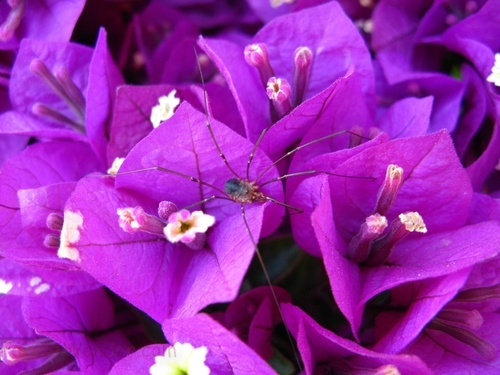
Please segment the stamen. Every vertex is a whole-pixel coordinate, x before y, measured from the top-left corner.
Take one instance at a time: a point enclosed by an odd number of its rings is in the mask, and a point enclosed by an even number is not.
[[[423,220],[423,219],[418,212],[406,212],[408,213],[400,214],[399,217],[400,221],[405,225],[405,229],[409,232],[414,232],[414,231],[422,233],[426,233],[427,229]]]
[[[493,344],[481,338],[467,329],[455,326],[447,322],[436,317],[427,324],[426,329],[441,331],[449,335],[471,347],[482,357],[487,360],[491,360],[495,356],[496,348]]]
[[[169,216],[178,211],[178,209],[176,205],[172,202],[168,201],[162,201],[159,203],[158,210],[158,216],[162,219],[168,222]]]
[[[267,47],[265,43],[259,43],[246,46],[244,50],[244,58],[248,64],[257,68],[261,81],[265,88],[269,79],[275,75],[274,71],[270,64]]]
[[[293,91],[295,95],[295,99],[294,104],[296,106],[302,103],[307,86],[309,78],[313,55],[311,49],[308,47],[300,47],[295,50],[293,59],[294,59],[293,86]]]
[[[180,104],[180,99],[176,97],[176,90],[172,90],[167,96],[161,96],[158,100],[159,104],[153,107],[151,111],[150,120],[154,128],[157,128],[160,124],[173,116],[175,108]]]
[[[82,134],[85,134],[85,129],[83,125],[73,120],[59,112],[41,103],[35,103],[32,108],[32,113],[37,116],[45,117],[56,121],[57,122],[64,123],[69,125],[76,131]]]
[[[446,322],[451,325],[458,325],[464,328],[468,328],[474,330],[479,329],[482,325],[484,320],[482,316],[478,310],[466,310],[458,308],[453,308],[445,307],[440,311],[436,317],[440,319],[441,321]]]
[[[271,77],[268,81],[266,91],[269,98],[272,102],[280,117],[282,117],[292,109],[291,101],[291,95],[292,91],[290,85],[286,79],[282,78]]]
[[[453,301],[456,302],[480,302],[495,298],[496,299],[500,299],[500,284],[490,285],[492,286],[473,288],[459,292],[455,297]]]
[[[71,106],[74,110],[80,121],[84,123],[86,106],[86,101],[81,91],[76,85],[71,78],[69,71],[64,67],[58,67],[55,71],[55,76],[56,78],[63,88],[65,93],[67,96],[69,101],[74,106]]]
[[[377,213],[366,218],[365,222],[361,226],[360,230],[356,236],[351,241],[348,248],[347,257],[353,261],[359,263],[365,261],[368,257],[373,240],[379,236],[384,231],[388,224],[386,218]]]
[[[387,167],[385,179],[383,184],[379,190],[377,200],[375,211],[376,212],[382,215],[387,215],[388,212],[393,203],[396,198],[397,194],[403,178],[403,169],[396,165],[391,164]]]
[[[500,87],[500,53],[496,53],[495,55],[495,59],[494,64],[491,70],[491,74],[487,77],[486,81],[493,83],[495,86]]]
[[[478,5],[476,1],[470,0],[466,2],[465,7],[465,12],[469,15],[477,11],[478,9]]]
[[[317,366],[315,373],[328,375],[339,374],[362,375],[399,375],[401,374],[399,370],[396,366],[391,364],[383,365],[377,368],[365,367],[357,363],[353,363],[350,359],[337,357],[328,364],[328,366],[322,365]]]
[[[360,5],[364,7],[373,7],[374,5],[374,4],[373,0],[359,0]]]
[[[142,231],[162,236],[165,224],[161,220],[155,216],[147,214],[142,207],[138,206],[133,208],[120,208],[116,210],[119,217],[119,225],[122,229],[124,231],[128,233],[134,233],[138,231]]]
[[[384,365],[376,369],[375,375],[401,375],[401,374],[398,368],[394,365]]]
[[[391,223],[387,234],[384,236],[375,240],[372,247],[370,254],[366,261],[369,265],[376,265],[384,263],[390,255],[395,245],[404,238],[411,232],[415,231],[425,233],[427,230],[421,216],[416,212],[407,212],[398,216],[399,220],[395,220]]]
[[[25,0],[11,0],[7,2],[11,8],[6,20],[0,25],[0,41],[5,42],[11,40],[15,32],[19,26],[24,15],[25,9]]]
[[[292,4],[296,1],[294,0],[270,0],[270,3],[271,7],[276,8],[282,6],[284,4]]]
[[[164,234],[170,242],[175,243],[179,241],[186,244],[195,241],[197,233],[205,233],[215,222],[215,217],[205,214],[201,211],[195,211],[191,213],[187,210],[183,209],[170,215],[167,226],[164,229]]]
[[[116,176],[118,173],[119,169],[123,163],[125,158],[116,157],[113,162],[111,167],[107,170],[107,173],[111,176]]]
[[[63,226],[63,217],[60,215],[56,213],[51,213],[47,216],[46,223],[47,227],[55,231],[61,231]]]
[[[28,361],[45,357],[65,351],[65,349],[55,342],[47,339],[41,339],[30,345],[22,345],[9,341],[4,342],[0,350],[0,360],[7,365],[13,365],[19,362]]]
[[[50,71],[43,61],[35,57],[30,64],[30,70],[44,81],[47,85],[50,88],[69,106],[77,118],[82,123],[78,125],[84,129],[85,107],[85,99],[81,93],[76,92],[81,90],[76,86],[69,75],[69,73],[66,69],[61,67],[56,70],[57,79]]]

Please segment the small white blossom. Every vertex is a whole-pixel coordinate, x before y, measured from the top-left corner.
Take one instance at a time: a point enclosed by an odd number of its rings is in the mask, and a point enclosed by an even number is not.
[[[120,168],[124,161],[124,158],[116,157],[113,162],[111,167],[107,170],[107,173],[112,176],[116,176],[118,172],[119,168]]]
[[[156,128],[164,121],[168,119],[173,116],[175,108],[180,104],[180,99],[176,97],[176,90],[172,90],[167,96],[161,96],[158,100],[159,104],[152,108],[151,113],[150,120],[154,128]]]
[[[150,368],[150,375],[210,375],[210,369],[205,364],[206,356],[208,352],[207,348],[203,346],[195,349],[191,344],[187,343],[183,344],[176,342],[173,347],[167,348],[164,355],[155,357],[155,363]]]
[[[495,56],[495,60],[494,65],[491,70],[491,74],[487,77],[487,81],[492,83],[496,86],[500,87],[500,53],[496,53]]]
[[[191,213],[187,210],[181,210],[170,215],[167,226],[164,229],[164,233],[168,240],[173,243],[178,242],[189,243],[194,241],[197,233],[205,233],[215,222],[215,217],[205,214],[201,211],[195,211]]]

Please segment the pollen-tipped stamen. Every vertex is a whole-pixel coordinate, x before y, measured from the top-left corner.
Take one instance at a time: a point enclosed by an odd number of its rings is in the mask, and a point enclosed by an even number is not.
[[[378,214],[374,214],[366,218],[365,222],[362,225],[357,235],[350,241],[348,248],[347,257],[353,261],[359,263],[365,261],[368,257],[373,240],[379,236],[384,231],[388,224],[386,218]]]
[[[293,60],[294,64],[293,79],[293,92],[295,96],[294,101],[294,106],[299,105],[303,101],[305,93],[309,79],[313,56],[311,49],[308,47],[298,47],[294,53]]]
[[[414,232],[426,233],[427,230],[424,222],[421,216],[416,212],[408,212],[399,215],[397,219],[392,221],[389,227],[388,233],[382,237],[377,239],[374,241],[368,257],[366,263],[370,265],[376,265],[384,263],[390,256],[396,244],[408,235],[409,233]]]

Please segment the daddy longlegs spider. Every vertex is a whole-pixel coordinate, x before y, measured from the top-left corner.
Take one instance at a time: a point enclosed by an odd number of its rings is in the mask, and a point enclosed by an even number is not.
[[[214,119],[210,119],[208,94],[203,88],[204,115],[185,103],[181,104],[174,116],[149,135],[134,148],[116,176],[116,187],[128,187],[147,194],[157,201],[169,199],[180,208],[189,208],[201,206],[204,211],[214,215],[217,220],[232,219],[237,213],[241,218],[282,320],[284,320],[278,300],[258,246],[258,240],[251,231],[247,215],[249,205],[270,203],[266,208],[260,237],[264,237],[273,233],[281,223],[285,209],[297,214],[304,212],[299,208],[285,203],[282,181],[290,178],[325,173],[336,176],[328,171],[309,170],[279,175],[276,165],[304,148],[345,133],[360,137],[359,135],[346,130],[329,134],[296,147],[286,153],[273,162],[267,156],[259,147],[270,127],[264,129],[255,144],[245,139]],[[153,187],[142,178],[134,178],[132,183],[128,179],[139,172],[155,172],[162,172],[155,174]],[[301,371],[301,363],[289,331],[285,326],[296,364]],[[195,189],[199,199],[194,199],[187,189]],[[168,139],[170,144],[162,144],[160,139]],[[135,161],[129,161],[132,155]],[[202,88],[204,83],[202,76]],[[187,186],[192,184],[193,188]]]

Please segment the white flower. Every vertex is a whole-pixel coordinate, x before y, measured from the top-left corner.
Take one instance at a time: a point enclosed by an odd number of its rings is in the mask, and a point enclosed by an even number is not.
[[[158,100],[159,104],[152,108],[151,113],[150,120],[154,128],[158,127],[162,122],[168,119],[173,116],[175,108],[180,104],[180,99],[176,97],[176,90],[172,90],[167,96],[161,96]]]
[[[116,176],[118,172],[119,168],[120,168],[124,161],[124,158],[116,157],[113,162],[111,167],[107,170],[107,173],[112,176]]]
[[[492,83],[496,86],[500,87],[500,53],[496,53],[495,56],[495,61],[494,65],[491,70],[492,73],[487,77],[487,81]]]
[[[173,243],[179,242],[188,243],[194,241],[197,233],[205,233],[208,229],[211,226],[215,223],[215,219],[213,216],[205,214],[201,211],[195,211],[191,213],[187,210],[183,209],[170,215],[167,226],[164,229],[164,233],[168,240]]]
[[[210,369],[205,364],[206,356],[208,352],[207,348],[203,346],[195,349],[191,344],[188,343],[182,344],[178,342],[172,347],[167,348],[164,355],[155,357],[155,363],[150,368],[150,375],[210,375]]]

